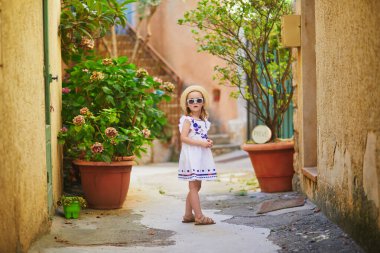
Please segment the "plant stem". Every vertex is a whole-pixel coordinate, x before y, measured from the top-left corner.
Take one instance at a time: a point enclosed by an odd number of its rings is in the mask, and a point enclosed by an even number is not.
[[[134,116],[132,120],[132,129],[135,125],[136,121],[139,108],[137,107],[135,111]],[[127,147],[127,154],[129,154],[130,143],[131,143],[129,140]],[[137,104],[141,104],[142,99],[142,95],[140,95],[139,99],[139,103]]]

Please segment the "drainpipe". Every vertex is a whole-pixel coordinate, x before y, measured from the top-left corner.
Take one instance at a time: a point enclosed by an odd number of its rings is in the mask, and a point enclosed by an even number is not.
[[[49,22],[48,7],[48,0],[43,0],[43,39],[44,61],[44,69],[43,69],[45,93],[45,127],[46,149],[46,156],[47,190],[47,206],[49,215],[53,214],[53,200],[52,177],[52,168],[51,145],[51,128],[50,105],[50,84],[53,79],[51,73],[50,75],[49,56],[49,31],[48,26]],[[57,81],[57,77],[53,78]]]
[[[49,72],[49,34],[48,23],[49,25],[48,16],[48,0],[43,0],[43,36],[44,58],[44,73],[45,95],[45,123],[46,125],[50,125],[50,90],[51,76]]]

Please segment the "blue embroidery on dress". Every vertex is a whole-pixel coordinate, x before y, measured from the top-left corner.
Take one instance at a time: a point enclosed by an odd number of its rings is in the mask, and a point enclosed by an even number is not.
[[[194,129],[196,135],[200,135],[202,139],[208,139],[207,133],[203,133],[203,130],[199,124],[195,122],[196,121],[192,118],[191,117],[191,122]],[[206,121],[204,121],[205,125],[205,129],[207,129]]]

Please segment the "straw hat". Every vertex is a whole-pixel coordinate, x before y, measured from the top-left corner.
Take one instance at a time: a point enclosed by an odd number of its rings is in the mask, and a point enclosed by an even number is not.
[[[186,112],[187,104],[187,100],[186,102],[189,93],[196,91],[200,92],[202,94],[204,101],[203,106],[206,110],[209,105],[210,101],[208,92],[202,87],[198,85],[191,85],[184,90],[180,98],[180,104],[183,111],[184,112]]]

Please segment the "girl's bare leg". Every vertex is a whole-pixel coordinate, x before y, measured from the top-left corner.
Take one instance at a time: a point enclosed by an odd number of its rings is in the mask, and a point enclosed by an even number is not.
[[[192,209],[189,197],[190,193],[190,191],[187,195],[186,202],[186,206],[185,213],[184,217],[188,219],[192,218],[193,216]]]
[[[190,181],[189,184],[189,193],[187,195],[186,202],[186,206],[185,213],[184,217],[188,218],[192,218],[193,216],[193,212],[192,214],[193,209],[190,200]],[[193,181],[197,184],[196,186],[197,192],[199,192],[201,188],[201,181]],[[199,201],[199,196],[198,199]]]
[[[196,218],[200,218],[203,216],[200,204],[199,194],[198,193],[201,187],[201,181],[190,181],[189,184],[189,192],[187,197],[186,206],[186,214],[188,214],[187,212],[192,209],[194,212]],[[188,204],[190,208],[188,209]],[[186,216],[189,217],[191,216]]]

